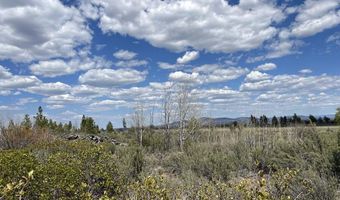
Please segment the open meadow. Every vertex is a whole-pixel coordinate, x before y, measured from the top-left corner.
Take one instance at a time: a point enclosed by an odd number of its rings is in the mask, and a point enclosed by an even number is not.
[[[165,134],[165,129],[144,128],[142,144],[138,142],[140,138],[136,134],[136,128],[92,134],[71,131],[66,134],[56,133],[46,128],[39,129],[13,124],[1,130],[0,173],[0,199],[144,199],[270,199],[339,199],[338,184],[340,172],[340,130],[337,126],[323,127],[300,125],[292,127],[232,127],[218,128],[214,127],[196,128],[186,140],[182,150],[178,142],[179,129],[170,129],[170,140]]]

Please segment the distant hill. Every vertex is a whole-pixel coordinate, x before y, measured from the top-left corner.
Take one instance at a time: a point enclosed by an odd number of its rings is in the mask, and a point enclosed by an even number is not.
[[[200,120],[203,126],[209,126],[207,125],[218,126],[227,125],[231,124],[236,121],[238,123],[248,123],[250,119],[249,117],[230,118],[212,118],[202,117],[204,118],[200,118]]]
[[[202,125],[205,126],[210,126],[208,125],[214,126],[218,126],[229,125],[236,121],[237,123],[241,124],[245,124],[249,123],[250,119],[250,117],[245,117],[231,118],[225,117],[215,118],[203,117],[199,119]],[[333,114],[328,114],[326,115],[315,115],[313,116],[317,118],[322,117],[322,118],[325,116],[333,120],[335,117],[335,115]],[[175,128],[179,126],[179,122],[172,122],[170,126],[171,128]],[[309,118],[309,114],[308,116],[302,115],[297,115],[303,120],[308,120]],[[272,116],[269,117],[267,116],[269,120],[270,123]],[[290,116],[286,116],[289,118],[293,117],[292,115]],[[163,125],[161,125],[157,127],[163,127]]]

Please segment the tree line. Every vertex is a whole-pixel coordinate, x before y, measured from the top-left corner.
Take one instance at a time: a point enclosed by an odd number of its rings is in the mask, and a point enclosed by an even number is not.
[[[340,113],[337,113],[337,116],[333,119],[330,118],[326,116],[316,118],[314,115],[309,115],[307,119],[303,119],[295,113],[293,116],[289,117],[285,116],[281,116],[279,117],[273,116],[271,119],[265,115],[263,115],[258,118],[252,115],[250,116],[249,125],[255,127],[286,127],[300,125],[308,125],[327,126],[331,126],[335,125],[340,124]]]

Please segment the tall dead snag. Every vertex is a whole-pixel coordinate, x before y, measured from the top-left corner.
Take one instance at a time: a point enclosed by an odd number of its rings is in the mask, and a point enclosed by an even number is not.
[[[134,112],[132,116],[133,125],[135,129],[137,137],[137,140],[140,146],[142,146],[143,140],[143,133],[145,125],[145,117],[144,106],[142,103],[138,103],[134,108]]]
[[[195,121],[194,126],[195,128],[193,129],[189,131],[186,129],[188,128],[187,123],[192,120],[197,119],[198,112],[198,108],[197,104],[195,104],[193,96],[191,93],[190,87],[186,85],[178,85],[177,89],[176,102],[177,110],[176,108],[179,126],[179,143],[181,151],[183,151],[184,143],[186,139],[190,136],[190,137],[194,137],[195,133],[192,130],[197,130],[196,128],[198,125],[199,120]]]
[[[162,123],[164,127],[165,143],[165,149],[170,149],[171,147],[171,137],[170,128],[172,120],[173,120],[175,107],[175,102],[173,90],[173,84],[172,84],[167,87],[165,87],[163,92],[161,110],[162,108]]]

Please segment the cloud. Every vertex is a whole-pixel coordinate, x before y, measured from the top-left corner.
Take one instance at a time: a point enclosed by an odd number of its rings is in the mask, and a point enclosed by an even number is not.
[[[240,1],[240,5],[230,6],[227,1],[213,0],[200,1],[195,0],[177,1],[160,1],[144,0],[140,1],[126,0],[109,1],[101,0],[92,0],[91,2],[98,7],[99,26],[104,33],[119,33],[123,35],[129,35],[138,39],[144,39],[154,46],[165,48],[175,51],[185,51],[189,48],[211,52],[222,52],[227,53],[239,51],[247,51],[261,46],[263,42],[273,37],[277,32],[276,28],[272,26],[273,23],[281,21],[284,17],[282,11],[272,3],[263,0],[255,1]],[[94,12],[90,12],[91,16],[95,16]],[[89,4],[86,0],[84,4]]]
[[[157,82],[150,82],[149,84],[151,88],[160,90],[169,89],[173,87],[174,85],[174,83],[169,81],[161,83]]]
[[[0,96],[7,96],[11,94],[12,94],[10,90],[0,90]]]
[[[286,16],[297,13],[296,14],[295,20],[287,27],[280,28],[277,35],[265,45],[266,55],[262,55],[252,58],[248,58],[247,62],[253,62],[282,57],[288,55],[302,53],[298,50],[304,43],[301,38],[312,36],[325,30],[335,27],[340,24],[340,9],[339,11],[340,4],[339,0],[325,0],[321,2],[316,0],[307,0],[302,4],[293,8],[289,8],[285,9]]]
[[[205,64],[198,67],[196,67],[192,70],[195,72],[201,72],[207,74],[207,73],[211,73],[216,70],[220,68],[221,68],[221,66],[217,64]]]
[[[101,96],[106,95],[110,93],[106,88],[95,87],[87,85],[77,85],[72,88],[71,93],[72,95],[81,96],[88,96],[86,97],[93,96]]]
[[[104,59],[100,57],[88,58],[90,57],[77,57],[67,61],[60,59],[51,60],[45,61],[39,61],[38,63],[30,65],[29,68],[33,74],[46,77],[54,77],[72,74],[78,71],[82,71],[97,68],[106,68],[111,66],[112,64],[111,62]]]
[[[125,101],[119,100],[104,100],[90,104],[90,106],[115,106],[126,103]]]
[[[148,64],[148,62],[144,60],[121,60],[123,61],[119,61],[115,63],[115,66],[120,67],[133,67],[144,66]]]
[[[120,50],[114,53],[113,54],[114,57],[118,59],[126,60],[130,60],[136,57],[137,55],[137,53],[126,50]]]
[[[328,37],[326,41],[328,43],[333,42],[337,45],[340,46],[340,32],[337,32],[333,34]]]
[[[260,65],[255,68],[255,70],[260,71],[269,71],[277,68],[276,64],[272,63],[266,63],[261,65]]]
[[[39,101],[38,100],[33,98],[27,97],[29,98],[21,98],[17,101],[16,105],[21,106],[31,103],[35,103]]]
[[[299,52],[295,49],[298,49],[298,47],[302,46],[303,42],[299,40],[280,39],[280,40],[275,41],[266,47],[269,52],[266,54],[264,58],[267,59],[278,58],[289,55],[294,54]]]
[[[0,105],[0,111],[10,111],[19,110],[19,107],[15,106]]]
[[[204,99],[205,99],[211,102],[215,102],[215,103],[221,100],[222,99],[226,99],[222,102],[226,102],[229,100],[237,101],[241,101],[242,99],[247,98],[248,94],[240,92],[241,91],[234,90],[228,87],[224,87],[222,88],[201,89],[193,89],[191,93],[198,94],[199,98]]]
[[[290,93],[298,91],[306,93],[306,92],[325,91],[332,89],[336,89],[340,87],[340,76],[331,76],[325,75],[315,76],[293,75],[277,75],[269,79],[251,82],[245,82],[241,84],[240,89],[242,91],[274,91],[284,93],[290,92]]]
[[[158,62],[158,64],[159,68],[164,69],[176,69],[183,66],[184,65],[176,64],[172,64],[164,62]]]
[[[225,69],[223,68],[217,69],[215,70],[211,73],[206,75],[205,78],[205,82],[207,83],[222,82],[227,81],[234,80],[244,75],[250,71],[246,68],[236,67],[230,67]]]
[[[105,99],[107,100],[103,100],[92,103],[89,105],[89,109],[93,111],[100,111],[111,110],[121,106],[125,106],[126,102],[127,101],[121,100],[115,100]]]
[[[253,71],[251,72],[246,76],[245,80],[249,82],[253,82],[265,80],[269,79],[271,76],[268,74],[257,71]]]
[[[84,18],[76,8],[63,5],[59,0],[48,0],[44,1],[28,0],[19,4],[12,3],[10,4],[3,1],[0,4],[0,59],[9,59],[15,62],[29,62],[34,60],[47,59],[59,57],[71,57],[76,55],[76,48],[81,45],[85,45],[90,43],[92,38],[91,31],[88,27]]]
[[[42,102],[44,102],[48,104],[56,105],[73,104],[85,103],[89,101],[89,99],[82,97],[72,96],[74,95],[68,94],[63,94],[59,95],[55,95],[44,98],[43,98]]]
[[[169,74],[169,79],[173,81],[184,83],[199,83],[200,81],[199,73],[195,72],[191,73],[186,73],[181,71],[177,71]]]
[[[340,13],[339,9],[340,3],[338,0],[323,0],[322,2],[315,0],[306,0],[302,7],[297,11],[299,12],[293,25],[291,32],[293,36],[300,37],[305,37],[313,35],[323,31],[330,28],[337,26],[340,22]]]
[[[52,95],[58,95],[67,93],[71,90],[71,86],[68,85],[64,83],[58,82],[54,82],[56,83],[42,83],[38,85],[27,88],[25,91],[32,93],[39,94],[47,96]]]
[[[178,58],[177,61],[177,63],[181,64],[185,64],[197,59],[199,56],[199,52],[197,51],[187,51],[183,56]]]
[[[146,71],[141,72],[141,71],[134,70],[130,69],[119,69],[115,70],[111,69],[92,69],[86,72],[86,73],[79,76],[79,82],[83,84],[100,87],[115,87],[117,86],[141,82],[145,80],[147,73]]]
[[[308,74],[312,73],[312,70],[308,69],[303,69],[299,71],[300,73],[304,74]]]
[[[47,105],[48,110],[49,109],[54,109],[52,110],[56,109],[59,109],[64,108],[64,105]]]
[[[145,100],[155,99],[155,97],[160,97],[160,93],[159,95],[155,90],[149,87],[130,87],[132,88],[122,89],[116,89],[112,91],[110,96],[109,97],[114,99],[121,100],[123,99],[130,102],[136,101]]]
[[[273,92],[269,92],[259,95],[256,99],[256,101],[260,102],[275,103],[299,103],[303,100],[302,99],[298,94],[280,94]]]
[[[9,70],[10,69],[7,69],[0,65],[0,79],[4,79],[11,78],[12,74]]]
[[[9,78],[3,79],[1,80],[0,78],[0,89],[9,89],[7,90],[16,89],[20,89],[29,87],[37,85],[41,83],[41,82],[37,77],[33,76],[25,76],[17,75],[13,75]]]

